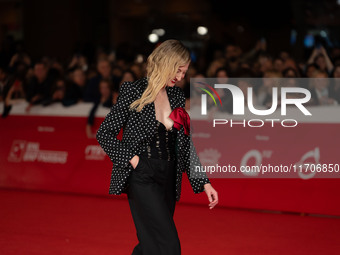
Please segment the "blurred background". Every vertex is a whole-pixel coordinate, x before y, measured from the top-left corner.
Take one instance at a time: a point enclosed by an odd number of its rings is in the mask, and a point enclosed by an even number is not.
[[[71,105],[80,101],[105,102],[109,105],[116,102],[117,92],[122,80],[132,80],[140,78],[145,74],[145,62],[147,57],[158,44],[165,40],[174,38],[182,41],[191,51],[192,61],[186,80],[178,83],[186,92],[189,99],[189,82],[191,77],[234,77],[238,76],[261,77],[340,77],[339,59],[340,55],[340,2],[336,0],[314,1],[257,1],[253,2],[229,1],[157,1],[148,0],[122,1],[43,1],[35,0],[20,1],[0,0],[0,100],[5,101],[3,118],[9,114],[12,99],[25,98],[30,104],[61,102],[65,105]],[[340,98],[339,86],[329,86],[329,97],[338,102]],[[333,100],[320,100],[314,104],[334,104]],[[99,92],[99,83],[103,78],[106,82]]]
[[[133,224],[125,195],[101,199],[108,195],[112,163],[95,140],[96,131],[111,107],[116,104],[120,85],[125,81],[133,81],[145,76],[145,61],[155,47],[167,39],[179,39],[190,51],[192,60],[185,78],[175,84],[184,90],[187,100],[186,109],[190,111],[190,78],[232,77],[281,78],[340,78],[340,0],[219,1],[215,0],[129,0],[121,1],[99,0],[64,0],[54,1],[32,0],[0,0],[0,122],[0,200],[2,204],[0,212],[0,254],[62,254],[108,254],[114,247],[121,250],[113,254],[128,254],[135,241]],[[182,235],[185,254],[223,254],[227,251],[232,254],[337,254],[340,248],[338,243],[340,208],[338,201],[340,193],[338,178],[319,179],[312,175],[290,179],[262,179],[257,177],[240,179],[212,179],[213,186],[220,194],[219,207],[210,212],[189,205],[207,205],[206,194],[193,194],[188,179],[184,176],[180,206],[176,215],[179,231]],[[202,161],[239,164],[251,152],[256,152],[265,163],[317,163],[338,164],[340,86],[339,79],[329,79],[327,83],[305,87],[311,91],[312,98],[309,105],[314,117],[307,123],[302,121],[296,129],[273,128],[249,129],[236,128],[215,132],[209,141],[206,136],[196,137],[197,150]],[[269,108],[272,101],[272,84],[261,84],[254,88],[256,105]],[[205,240],[195,239],[192,233],[206,236],[210,231],[216,234]],[[245,91],[253,84],[242,84],[241,89]],[[207,130],[202,126],[196,130],[203,133]],[[216,236],[235,243],[222,242]],[[222,135],[228,142],[221,144]],[[201,228],[197,222],[203,222],[205,227]],[[117,138],[122,139],[122,129]],[[251,158],[250,165],[256,162]],[[38,252],[43,246],[44,252]]]
[[[84,54],[91,64],[99,52],[111,53],[113,51],[117,53],[117,59],[123,59],[130,62],[134,60],[137,54],[149,54],[157,40],[150,42],[149,35],[153,33],[155,29],[163,29],[163,32],[158,33],[160,41],[172,38],[181,40],[199,56],[211,60],[225,50],[226,44],[234,44],[241,48],[242,52],[246,52],[252,49],[258,40],[265,40],[267,44],[267,51],[275,57],[282,51],[286,51],[293,55],[297,61],[306,61],[314,46],[321,44],[335,57],[339,48],[339,9],[340,4],[339,0],[311,1],[259,1],[253,2],[204,0],[192,1],[155,1],[151,0],[119,1],[66,1],[44,1],[34,0],[20,1],[2,0],[0,12],[1,19],[0,40],[2,44],[1,64],[8,64],[13,54],[26,52],[34,61],[44,56],[55,58],[63,63],[70,60],[74,54]],[[196,30],[202,25],[206,30]],[[199,66],[203,68],[208,66]]]

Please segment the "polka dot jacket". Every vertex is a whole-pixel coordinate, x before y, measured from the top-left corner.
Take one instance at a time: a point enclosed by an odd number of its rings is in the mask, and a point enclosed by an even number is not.
[[[157,126],[154,102],[150,103],[144,106],[141,112],[137,112],[129,109],[129,105],[138,98],[140,98],[148,83],[147,77],[144,77],[134,82],[125,82],[120,86],[117,102],[111,109],[101,124],[96,136],[98,142],[105,152],[110,158],[113,164],[109,190],[109,194],[119,195],[126,192],[128,185],[127,179],[133,168],[129,161],[135,156],[146,150],[149,144]],[[179,201],[181,193],[182,174],[186,172],[194,193],[199,193],[205,190],[203,184],[210,183],[205,172],[194,171],[195,166],[202,166],[199,159],[192,141],[191,134],[185,136],[183,125],[178,131],[177,129],[176,152],[176,201]],[[185,98],[183,90],[176,86],[172,87],[166,87],[166,90],[172,110],[177,107],[185,107]],[[122,126],[124,128],[121,142],[116,138]]]

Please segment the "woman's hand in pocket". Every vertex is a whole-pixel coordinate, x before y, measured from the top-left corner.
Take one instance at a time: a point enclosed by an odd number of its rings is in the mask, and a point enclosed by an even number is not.
[[[136,155],[130,160],[130,164],[133,166],[134,170],[136,168],[138,164],[140,159],[138,155]]]

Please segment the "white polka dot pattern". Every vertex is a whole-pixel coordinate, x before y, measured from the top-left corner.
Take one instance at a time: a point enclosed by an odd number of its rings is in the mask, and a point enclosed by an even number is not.
[[[109,194],[119,195],[122,193],[126,193],[126,189],[129,185],[127,180],[133,168],[129,161],[134,155],[138,155],[142,152],[146,150],[156,126],[155,110],[153,102],[145,106],[141,112],[130,111],[129,106],[132,102],[141,96],[148,83],[147,78],[145,77],[133,82],[125,82],[121,85],[117,102],[111,109],[100,126],[96,136],[98,142],[105,152],[110,158],[113,164],[109,190]],[[189,136],[185,135],[183,125],[177,132],[176,151],[176,168],[177,172],[176,177],[176,200],[179,201],[181,193],[182,174],[186,171],[194,193],[201,193],[204,189],[203,185],[210,182],[205,173],[195,173],[193,169],[195,165],[201,165],[191,138],[191,132]],[[182,88],[176,87],[167,87],[167,91],[170,104],[172,110],[177,107],[185,107],[185,97]],[[122,126],[124,126],[122,141],[116,138]]]
[[[207,177],[206,172],[195,172],[195,166],[199,166],[200,169],[202,169],[202,165],[200,161],[193,143],[192,138],[192,131],[191,133],[192,128],[190,126],[190,131],[189,136],[184,134],[184,129],[181,125],[180,135],[178,137],[180,151],[179,152],[180,161],[179,159],[181,169],[185,169],[194,193],[199,193],[204,191],[204,184],[211,182]],[[185,96],[183,91],[179,87],[180,93],[180,98],[181,98],[180,102],[181,102],[179,106],[185,108]],[[191,125],[192,127],[192,123],[190,121]]]

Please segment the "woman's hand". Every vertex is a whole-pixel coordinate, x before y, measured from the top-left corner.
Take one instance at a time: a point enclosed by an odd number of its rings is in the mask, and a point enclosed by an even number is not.
[[[96,138],[96,134],[92,132],[92,126],[89,124],[86,125],[86,131],[85,129],[87,137],[90,139]]]
[[[210,183],[208,183],[204,185],[204,190],[206,193],[208,197],[210,203],[209,205],[209,209],[212,209],[218,202],[218,197],[217,192],[212,186]]]
[[[130,163],[133,167],[135,169],[139,162],[139,160],[140,160],[138,155],[135,155],[130,161]]]

